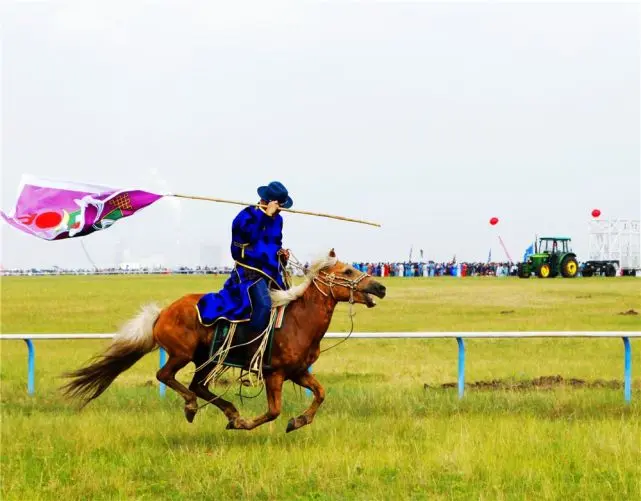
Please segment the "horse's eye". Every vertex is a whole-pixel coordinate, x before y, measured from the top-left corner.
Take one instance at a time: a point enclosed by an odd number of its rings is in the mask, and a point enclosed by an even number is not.
[[[345,275],[349,275],[348,276],[353,274],[353,270],[352,269],[348,269],[345,271]]]

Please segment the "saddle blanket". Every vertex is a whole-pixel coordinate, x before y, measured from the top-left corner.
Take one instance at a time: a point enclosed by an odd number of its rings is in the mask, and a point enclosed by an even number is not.
[[[233,335],[229,349],[221,351],[224,358],[223,364],[232,367],[248,369],[248,364],[256,349],[256,345],[261,344],[262,336],[251,329],[245,323],[236,323],[234,330],[231,323],[226,320],[219,320],[214,330],[209,356],[213,357],[228,342],[228,336]],[[268,369],[271,363],[271,357],[273,338],[276,330],[282,327],[286,306],[281,306],[273,309],[268,333],[262,334],[268,336],[263,358],[263,368]],[[212,360],[215,364],[220,362],[220,355]]]

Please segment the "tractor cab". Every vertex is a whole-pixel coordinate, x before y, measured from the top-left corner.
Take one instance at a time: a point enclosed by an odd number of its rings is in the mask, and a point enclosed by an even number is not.
[[[571,251],[570,245],[571,239],[566,237],[540,237],[538,245],[538,252],[548,254],[557,254],[561,253],[565,254]]]
[[[570,248],[571,239],[567,237],[540,237],[535,249],[535,253],[530,256],[527,261],[518,265],[519,275],[522,278],[529,278],[534,271],[539,278],[554,278],[560,274],[566,278],[572,278],[576,276],[578,271],[578,263],[575,255]]]

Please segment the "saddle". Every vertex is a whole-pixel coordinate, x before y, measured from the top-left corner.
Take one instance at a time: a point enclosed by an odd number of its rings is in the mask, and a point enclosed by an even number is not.
[[[222,319],[216,322],[209,352],[210,359],[217,364],[221,363],[225,366],[239,368],[250,371],[257,368],[249,366],[258,351],[262,351],[262,360],[261,367],[263,371],[269,371],[271,367],[271,361],[273,338],[276,330],[281,328],[284,316],[285,306],[272,309],[268,328],[262,333],[254,331],[247,323],[235,323]]]

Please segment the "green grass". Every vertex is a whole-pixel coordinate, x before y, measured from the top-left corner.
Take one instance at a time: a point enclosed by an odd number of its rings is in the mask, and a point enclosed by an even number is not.
[[[452,340],[351,340],[324,354],[313,367],[328,396],[312,425],[289,435],[284,433],[287,418],[299,414],[309,403],[307,396],[287,383],[281,419],[250,432],[225,432],[226,418],[215,408],[204,408],[190,425],[182,416],[182,400],[169,389],[166,399],[159,399],[156,379],[157,353],[150,354],[118,379],[105,394],[82,411],[59,395],[60,373],[77,367],[107,345],[107,341],[36,341],[37,361],[36,396],[26,396],[26,351],[22,342],[1,342],[1,463],[3,500],[74,499],[381,499],[641,499],[641,408],[639,340],[633,340],[633,404],[625,406],[621,389],[556,387],[521,390],[469,390],[461,402],[453,389],[441,389],[439,385],[456,381],[456,343]],[[357,307],[356,328],[361,331],[588,330],[641,330],[641,317],[618,315],[630,309],[641,311],[639,279],[534,280],[530,279],[387,279],[388,297],[372,310]],[[145,301],[166,303],[185,293],[219,289],[221,280],[210,277],[79,277],[3,278],[1,332],[112,332]],[[467,381],[522,380],[558,374],[566,378],[622,380],[622,342],[618,339],[467,340]],[[266,406],[263,394],[239,407],[244,415],[262,414]],[[336,331],[347,329],[346,308],[340,308],[330,329]],[[192,366],[188,366],[179,379],[188,380]]]

